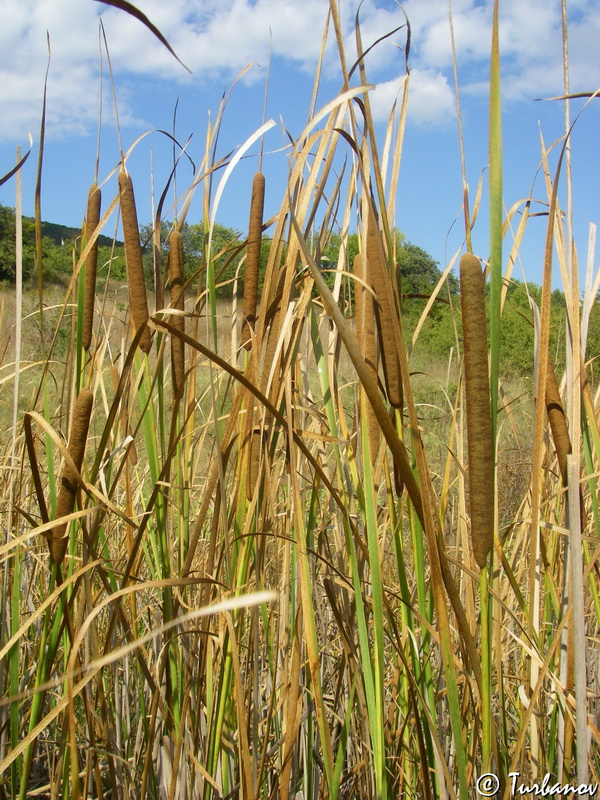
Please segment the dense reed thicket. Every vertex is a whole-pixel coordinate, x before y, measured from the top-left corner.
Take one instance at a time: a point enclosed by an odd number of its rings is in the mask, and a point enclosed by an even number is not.
[[[563,174],[548,182],[549,215],[544,277],[535,330],[535,392],[517,402],[498,359],[510,275],[503,273],[503,210],[497,17],[491,49],[490,242],[488,253],[471,253],[468,202],[461,276],[463,341],[454,342],[458,361],[426,398],[411,360],[432,302],[407,337],[396,249],[394,206],[407,95],[391,111],[383,150],[372,120],[365,68],[348,75],[337,5],[331,2],[330,24],[340,52],[341,92],[309,120],[289,151],[289,185],[267,230],[262,201],[270,192],[267,169],[248,187],[249,231],[227,254],[247,276],[244,298],[233,297],[228,320],[218,299],[220,250],[212,246],[210,221],[201,264],[187,279],[180,236],[192,193],[202,193],[208,221],[214,192],[209,177],[184,192],[168,248],[157,227],[162,262],[158,274],[170,300],[156,309],[144,281],[132,180],[125,163],[102,184],[104,216],[94,187],[73,275],[31,388],[28,365],[4,352],[7,379],[26,384],[2,437],[1,497],[3,593],[0,648],[0,796],[15,798],[325,798],[469,798],[486,789],[480,777],[498,776],[498,796],[511,796],[514,772],[530,783],[550,772],[553,783],[599,783],[600,599],[598,595],[600,410],[597,370],[585,336],[598,287],[597,275],[581,304],[572,284],[563,286],[569,330],[558,370],[549,354],[552,248],[563,255],[571,246],[556,191]],[[123,221],[130,298],[125,326],[113,315],[106,291],[92,291],[97,238],[117,204]],[[341,236],[332,281],[323,276],[320,259],[332,234]],[[258,293],[261,235],[272,238]],[[347,242],[355,219],[360,253],[351,259]],[[220,114],[204,149],[214,154]],[[241,156],[273,123],[266,123],[237,154]],[[197,173],[210,176],[213,165],[206,156]],[[57,349],[67,325],[70,346]],[[447,292],[443,278],[433,294]]]

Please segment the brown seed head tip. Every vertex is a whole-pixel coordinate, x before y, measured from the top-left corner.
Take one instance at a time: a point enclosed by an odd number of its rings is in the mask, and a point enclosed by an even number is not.
[[[101,190],[97,184],[93,184],[89,187],[88,196],[88,214],[91,212],[93,218],[95,219],[100,209],[101,199]]]
[[[82,388],[79,393],[76,406],[80,408],[83,415],[87,416],[89,423],[89,416],[90,416],[93,403],[94,395],[92,391],[88,388]]]
[[[460,264],[460,272],[462,277],[463,271],[469,271],[473,272],[476,268],[481,274],[482,270],[480,259],[472,253],[466,253],[461,257]]]

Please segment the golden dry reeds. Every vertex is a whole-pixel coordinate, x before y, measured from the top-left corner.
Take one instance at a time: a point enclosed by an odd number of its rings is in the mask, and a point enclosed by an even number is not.
[[[484,289],[485,282],[479,259],[470,252],[462,256],[460,263],[460,285],[463,338],[466,401],[469,490],[469,503],[471,523],[471,540],[473,553],[478,565],[483,568],[493,543],[494,507],[494,470],[487,341]]]
[[[129,387],[126,387],[122,394],[120,406],[121,428],[121,435],[124,437],[131,436],[131,429],[129,411]],[[110,369],[113,392],[117,393],[120,381],[120,372],[116,365],[112,364]],[[137,463],[137,450],[135,442],[132,437],[128,447],[128,457],[129,463],[134,467]]]
[[[183,267],[184,263],[182,234],[177,230],[173,230],[170,235],[169,264],[170,304],[173,309],[183,312],[185,308],[184,275]],[[185,343],[180,337],[171,335],[171,350],[173,391],[176,395],[183,383],[185,371]],[[185,318],[182,313],[171,316],[170,323],[179,331],[185,334]]]
[[[149,316],[141,247],[134,192],[131,176],[124,169],[120,169],[118,179],[125,251],[126,266],[130,301],[130,311],[135,334],[143,327],[140,343],[141,348],[146,354],[151,350],[151,332],[147,324]]]
[[[79,393],[73,412],[73,416],[68,443],[68,452],[73,462],[76,472],[68,462],[64,466],[61,478],[60,487],[57,499],[57,519],[72,513],[74,506],[78,483],[77,473],[80,473],[86,448],[87,438],[93,402],[93,392],[85,387]],[[49,543],[50,554],[53,562],[58,565],[63,561],[69,540],[66,535],[67,523],[62,523],[53,530]]]
[[[98,254],[98,237],[91,248],[86,262],[82,343],[84,350],[88,351],[91,344],[92,336]],[[85,222],[85,240],[86,244],[99,223],[101,207],[101,190],[96,184],[92,184],[89,189]]]
[[[465,360],[457,367],[454,356],[460,320],[451,283],[447,303],[432,307],[445,278],[430,271],[431,302],[420,304],[428,288],[401,303],[395,284],[393,223],[405,109],[391,108],[383,149],[369,110],[370,85],[361,69],[369,56],[357,33],[356,66],[348,71],[341,8],[332,0],[321,55],[334,34],[339,44],[345,89],[317,114],[328,84],[316,81],[308,126],[289,149],[288,179],[268,232],[252,202],[247,266],[265,256],[255,287],[259,294],[244,323],[246,349],[240,347],[242,299],[234,289],[241,250],[223,247],[216,216],[233,169],[268,128],[256,132],[233,154],[219,154],[222,110],[211,119],[200,163],[194,153],[192,185],[181,190],[187,159],[176,162],[153,215],[156,280],[164,199],[173,183],[170,250],[159,314],[139,321],[110,284],[95,307],[89,359],[69,343],[82,341],[84,279],[74,314],[73,289],[43,298],[58,335],[70,317],[70,339],[56,336],[43,364],[15,356],[14,373],[7,345],[1,383],[16,381],[11,444],[4,437],[0,493],[6,616],[0,653],[4,707],[1,794],[22,800],[35,792],[54,797],[106,795],[290,797],[471,797],[492,772],[507,789],[509,769],[573,780],[577,758],[598,773],[596,642],[600,625],[595,545],[600,535],[596,486],[600,448],[594,359],[597,330],[590,327],[591,359],[581,365],[584,401],[577,411],[579,363],[567,352],[569,402],[563,400],[574,456],[569,456],[569,491],[564,491],[549,429],[562,413],[558,389],[545,379],[548,344],[539,349],[543,382],[536,394],[497,352],[523,302],[508,292],[502,318],[476,257],[464,256],[461,273]],[[127,341],[136,324],[136,344],[149,328],[161,331],[147,358]],[[193,264],[180,260],[185,224],[200,243]],[[480,205],[464,189],[468,242]],[[403,379],[395,388],[386,345],[394,343]],[[127,244],[139,253],[138,229],[136,220],[125,227]],[[204,193],[199,222],[188,219],[195,192]],[[557,250],[563,224],[558,213],[548,217]],[[132,190],[122,156],[121,201]],[[326,252],[335,266],[326,276],[318,264]],[[52,425],[64,412],[64,446]],[[580,311],[575,290],[567,305],[571,317]],[[492,235],[509,234],[510,213]],[[586,519],[575,520],[577,490]],[[267,140],[269,169],[279,155]],[[504,263],[497,247],[490,274]],[[27,315],[37,345],[38,318]],[[533,482],[528,448],[539,463]],[[17,411],[29,407],[20,433]],[[183,408],[169,406],[173,387]],[[18,455],[23,435],[29,464]],[[346,316],[353,296],[357,318]],[[445,264],[447,276],[462,252]]]
[[[248,350],[252,347],[252,340],[256,315],[261,248],[265,187],[265,177],[259,170],[254,176],[252,190],[248,235],[246,265],[244,275],[244,289],[242,311],[243,318],[241,339],[244,347]]]
[[[358,279],[355,284],[355,309],[357,341],[362,355],[368,368],[374,384],[378,385],[377,352],[377,344],[375,328],[375,304],[368,277],[368,266],[360,253],[354,258],[354,274]],[[380,431],[378,421],[370,403],[366,401],[367,405],[366,409],[368,424],[368,432],[372,462],[376,460],[380,439]]]

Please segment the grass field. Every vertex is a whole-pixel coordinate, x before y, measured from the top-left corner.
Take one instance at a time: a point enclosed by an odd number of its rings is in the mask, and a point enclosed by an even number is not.
[[[395,278],[394,195],[400,160],[406,96],[391,116],[384,148],[370,117],[366,74],[312,117],[290,151],[289,186],[267,233],[273,238],[261,296],[253,295],[262,228],[261,177],[248,187],[249,241],[239,255],[245,297],[218,301],[210,223],[201,269],[183,286],[176,234],[157,244],[161,280],[151,293],[140,278],[139,237],[124,163],[105,185],[98,225],[90,208],[71,284],[46,291],[41,325],[38,293],[2,293],[0,399],[2,610],[0,642],[0,798],[198,798],[470,798],[483,793],[482,775],[498,776],[498,796],[511,797],[514,779],[580,785],[600,782],[600,598],[598,594],[600,409],[596,354],[586,352],[585,331],[598,280],[580,300],[567,225],[555,191],[562,174],[548,180],[548,235],[536,343],[536,373],[529,382],[499,374],[503,297],[509,276],[504,271],[499,71],[495,38],[491,51],[490,182],[490,252],[471,254],[469,203],[466,197],[465,252],[460,260],[462,331],[446,361],[427,359],[403,332],[402,291]],[[123,217],[129,286],[95,285],[94,242],[113,197]],[[553,248],[565,265],[569,336],[562,344],[567,371],[556,373],[548,352]],[[332,290],[317,265],[333,230],[343,238]],[[360,257],[347,264],[345,244],[355,219],[360,235]],[[203,194],[209,221],[213,191],[209,177],[189,190]],[[352,315],[337,304],[354,286]],[[208,156],[199,173],[212,172]]]

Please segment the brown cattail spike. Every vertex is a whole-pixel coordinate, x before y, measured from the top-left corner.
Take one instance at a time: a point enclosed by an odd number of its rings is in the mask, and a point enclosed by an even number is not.
[[[91,344],[92,336],[98,254],[98,239],[96,238],[86,261],[84,306],[82,344],[85,351],[88,351]],[[101,201],[101,189],[94,183],[89,189],[85,225],[85,237],[84,242],[86,245],[100,221]]]
[[[553,438],[563,485],[566,486],[568,482],[567,457],[572,451],[572,447],[565,415],[554,368],[550,358],[548,358],[548,367],[545,391],[545,403]]]
[[[134,329],[136,333],[142,328],[144,329],[140,342],[140,348],[147,353],[151,350],[151,332],[147,325],[149,315],[141,248],[134,193],[131,176],[122,168],[118,177],[123,230],[128,284],[129,288],[130,308]]]
[[[368,221],[366,248],[366,256],[368,275],[377,299],[375,311],[377,321],[381,354],[386,391],[390,405],[396,408],[403,408],[403,395],[399,359],[392,315],[396,314],[391,279],[387,264],[375,213],[371,210]]]
[[[261,172],[256,172],[253,181],[249,225],[246,265],[244,276],[244,289],[242,309],[243,318],[241,339],[244,347],[248,350],[252,347],[252,335],[256,318],[256,313],[261,250],[261,244],[265,188],[265,178]]]
[[[493,544],[494,508],[494,474],[492,433],[484,290],[484,277],[479,260],[475,255],[467,253],[460,260],[460,279],[467,422],[467,437],[469,468],[469,500],[471,523],[471,538],[474,557],[481,569],[485,566],[488,554]]]
[[[246,495],[248,500],[251,501],[260,475],[259,471],[260,467],[261,454],[265,452],[263,448],[263,434],[258,426],[251,431],[249,442],[248,464],[246,484]]]
[[[184,283],[184,263],[182,234],[177,230],[173,230],[170,235],[169,266],[170,298],[171,307],[183,313],[185,306]],[[173,334],[171,341],[172,374],[173,378],[173,391],[176,395],[183,383],[185,371],[185,342]],[[181,313],[170,317],[171,324],[178,330],[185,334],[185,318]]]
[[[78,473],[80,473],[85,452],[89,425],[93,402],[93,393],[88,389],[82,389],[79,394],[75,405],[68,444],[68,452]],[[78,482],[77,475],[67,462],[63,469],[57,503],[57,519],[73,512]],[[62,563],[66,552],[68,541],[66,534],[67,523],[62,523],[55,528],[49,541],[50,554],[53,562],[57,564]]]

